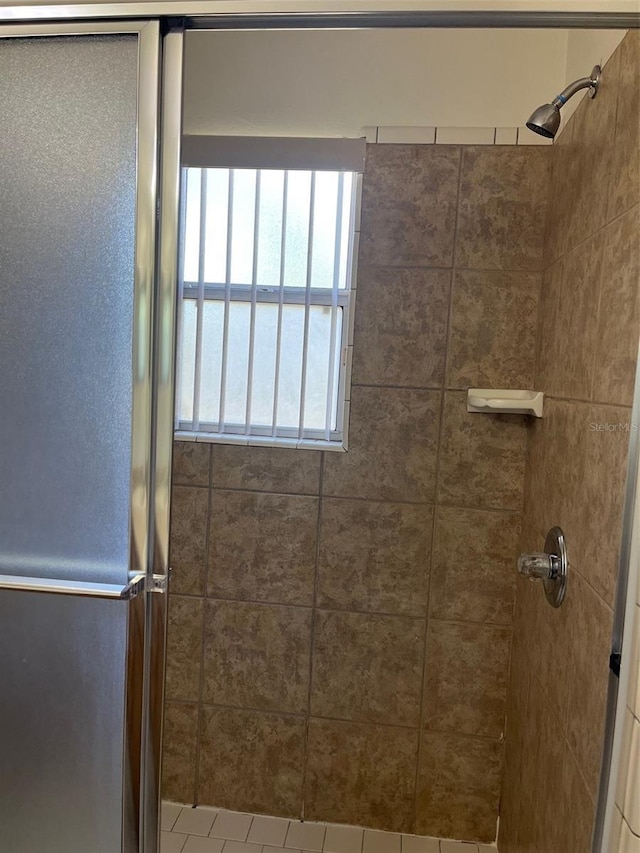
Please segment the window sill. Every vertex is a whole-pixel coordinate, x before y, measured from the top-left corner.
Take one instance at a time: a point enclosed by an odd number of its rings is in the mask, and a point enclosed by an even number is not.
[[[332,441],[309,439],[300,439],[282,438],[267,436],[251,436],[232,434],[220,434],[175,430],[174,435],[174,440],[187,442],[210,443],[251,447],[264,447],[331,451],[332,452],[346,452],[348,448],[343,441]]]

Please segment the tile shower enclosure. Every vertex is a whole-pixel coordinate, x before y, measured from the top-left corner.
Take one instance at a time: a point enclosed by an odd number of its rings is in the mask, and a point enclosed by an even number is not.
[[[616,109],[616,98],[634,98],[637,126],[637,96],[616,81],[639,48],[632,32],[606,66],[603,88],[594,102],[585,99],[554,147],[369,144],[364,182],[355,333],[349,453],[176,443],[174,465],[172,560],[164,765],[164,797],[245,811],[485,842],[495,841],[504,758],[505,723],[516,592],[515,558],[520,544],[532,549],[544,526],[568,518],[564,504],[553,518],[530,508],[520,543],[524,493],[531,508],[552,482],[535,471],[543,447],[563,424],[571,448],[582,431],[570,418],[607,415],[586,409],[587,402],[627,405],[628,375],[607,375],[581,335],[623,346],[597,306],[603,298],[626,299],[630,336],[638,334],[637,295],[620,295],[633,285],[633,258],[613,245],[615,227],[570,256],[592,193],[624,193],[609,209],[619,231],[639,207],[633,184],[632,129],[609,122],[605,141],[603,111]],[[524,851],[508,822],[527,825],[527,808],[514,805],[523,760],[518,738],[525,737],[529,695],[548,696],[549,713],[564,713],[568,707],[535,658],[522,651],[531,630],[553,642],[554,616],[544,611],[540,589],[529,584],[525,594],[541,599],[529,605],[519,592],[514,653],[527,693],[511,685],[508,714],[519,728],[507,738],[507,773],[513,773],[502,802],[506,853]],[[550,394],[546,419],[533,426],[519,416],[467,415],[465,393],[468,386],[539,388]],[[610,608],[615,571],[585,565],[558,619],[578,619],[593,592]],[[583,444],[577,452],[601,458],[599,492],[619,490],[626,443]],[[579,732],[564,731],[557,755],[588,731],[589,743],[578,764],[592,800],[597,725],[586,710]],[[561,304],[574,318],[584,364],[571,349],[543,362],[561,336],[547,325]],[[575,133],[580,133],[583,170],[560,190],[561,161]],[[619,533],[619,506],[606,503],[612,542]],[[574,312],[574,289],[592,322],[583,331]],[[605,226],[601,204],[593,204],[592,234]],[[580,530],[567,523],[570,547],[581,550]],[[596,637],[606,637],[610,625],[594,611]],[[616,483],[608,481],[609,453],[615,455]],[[539,622],[528,626],[524,609],[530,607]],[[561,756],[552,767],[571,775]],[[616,270],[616,276],[601,276],[602,263]],[[536,361],[537,340],[548,341]],[[553,451],[573,462],[558,443]],[[585,363],[596,368],[584,381]]]

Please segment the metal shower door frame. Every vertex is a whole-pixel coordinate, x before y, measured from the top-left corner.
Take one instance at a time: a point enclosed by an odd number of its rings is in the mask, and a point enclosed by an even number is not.
[[[131,599],[140,591],[140,580],[147,575],[149,566],[149,505],[151,462],[149,438],[152,430],[152,320],[155,267],[159,92],[158,72],[160,52],[159,22],[131,20],[66,23],[62,22],[42,23],[36,22],[11,25],[0,24],[0,39],[67,36],[116,35],[136,35],[138,39],[138,70],[135,233],[132,377],[132,414],[128,583],[119,589],[113,584],[63,582],[51,583],[56,579],[5,577],[0,577],[0,588],[111,598]]]
[[[0,39],[105,35],[137,35],[138,63],[137,84],[135,241],[133,279],[132,400],[128,583],[122,585],[0,575],[0,589],[73,596],[76,609],[88,598],[114,599],[129,602],[113,606],[128,607],[123,744],[122,850],[126,853],[158,851],[159,835],[160,760],[166,620],[166,583],[168,576],[168,539],[173,393],[173,320],[172,267],[177,271],[177,251],[172,263],[171,216],[162,216],[162,270],[156,288],[159,156],[161,30],[159,20],[90,20],[71,23],[60,20],[44,23],[37,17],[27,23],[0,25]],[[167,38],[168,46],[164,57],[164,87],[171,95],[162,114],[164,154],[162,188],[171,210],[171,174],[178,170],[181,109],[181,33]],[[178,72],[177,85],[167,77]],[[172,194],[177,206],[177,191]]]
[[[496,3],[497,9],[486,8],[491,3],[480,0],[469,0],[469,8],[442,9],[447,0],[440,3],[430,0],[407,0],[407,9],[398,9],[393,0],[373,3],[373,9],[358,0],[330,0],[323,9],[323,3],[315,0],[186,0],[122,0],[114,2],[28,3],[20,5],[10,0],[0,0],[0,21],[73,19],[183,18],[186,28],[223,29],[329,29],[376,28],[550,28],[559,29],[586,28],[630,28],[640,26],[640,13],[634,0],[618,0],[618,9],[610,11],[543,9],[535,2],[521,3],[526,9],[504,9],[504,3]]]
[[[143,709],[143,757],[142,826],[139,853],[158,853],[160,841],[160,812],[166,645],[168,603],[170,510],[174,409],[180,199],[184,44],[184,30],[179,24],[165,29],[162,39],[158,199],[158,238],[157,242],[153,356],[154,371],[152,412],[153,434],[153,462],[151,476],[151,533],[152,551],[149,571],[152,577],[165,579],[163,595],[147,595]]]

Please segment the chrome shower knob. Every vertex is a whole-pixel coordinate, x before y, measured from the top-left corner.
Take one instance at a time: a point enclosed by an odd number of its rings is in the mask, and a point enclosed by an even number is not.
[[[521,554],[518,559],[518,571],[522,574],[528,576],[533,580],[538,579],[553,579],[557,578],[559,569],[559,559],[555,555],[544,552]]]
[[[549,532],[546,539],[544,552],[525,553],[520,555],[517,562],[518,573],[528,577],[532,580],[542,579],[547,600],[555,607],[560,607],[566,592],[568,564],[565,539],[562,530],[555,526]]]

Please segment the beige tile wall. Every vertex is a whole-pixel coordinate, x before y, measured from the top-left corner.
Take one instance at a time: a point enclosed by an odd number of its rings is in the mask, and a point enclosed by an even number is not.
[[[175,800],[481,841],[495,840],[515,581],[514,562],[520,529],[527,429],[521,417],[467,415],[464,390],[472,384],[531,387],[551,148],[371,145],[364,184],[349,453],[338,453],[178,443],[175,452],[167,724],[164,791]]]
[[[583,101],[554,146],[535,382],[546,393],[544,418],[533,425],[529,437],[521,550],[539,550],[549,527],[558,523],[566,533],[571,569],[567,600],[557,612],[548,605],[539,586],[519,580],[507,716],[506,762],[501,809],[500,853],[589,853],[601,758],[614,597],[621,528],[624,478],[630,424],[633,380],[640,327],[640,31],[631,31],[606,65],[597,99]]]

